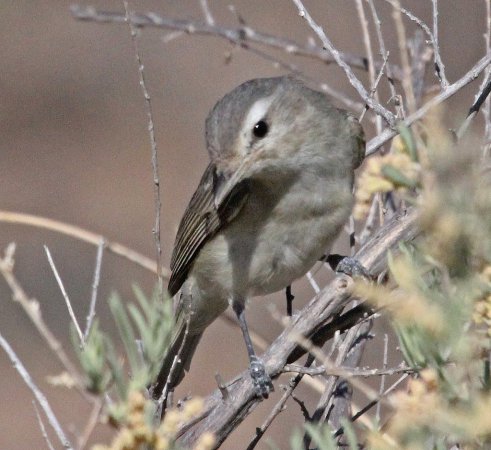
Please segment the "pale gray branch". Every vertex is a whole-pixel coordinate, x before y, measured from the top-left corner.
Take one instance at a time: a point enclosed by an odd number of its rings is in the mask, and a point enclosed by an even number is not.
[[[128,24],[134,48],[135,56],[138,66],[139,83],[143,94],[148,121],[148,130],[151,147],[151,159],[153,179],[154,205],[155,220],[154,222],[153,233],[156,250],[157,269],[160,291],[163,299],[163,294],[164,290],[163,285],[162,266],[161,227],[161,211],[162,207],[161,203],[160,186],[158,157],[151,99],[147,89],[144,70],[144,66],[142,62],[137,37],[136,28],[132,20],[127,1],[124,1],[125,15],[125,20]]]
[[[48,435],[44,424],[40,415],[40,413],[36,404],[35,400],[32,401],[32,402],[38,422],[43,438],[44,438],[47,445],[50,450],[55,450],[50,440]]]
[[[95,310],[97,299],[97,294],[100,280],[102,261],[103,253],[105,245],[105,240],[101,239],[98,246],[96,258],[96,262],[93,281],[92,286],[91,299],[89,307],[89,310],[86,321],[86,326],[84,334],[84,342],[86,342],[90,332],[95,315]]]
[[[44,412],[50,424],[54,430],[61,444],[67,449],[73,449],[72,445],[66,436],[47,399],[34,382],[25,367],[9,344],[0,333],[0,345],[8,356],[12,364],[31,391]]]
[[[316,34],[321,41],[323,45],[331,54],[336,62],[345,73],[349,81],[363,100],[374,112],[383,117],[390,127],[395,126],[395,115],[373,99],[357,77],[354,74],[350,66],[343,59],[339,51],[334,46],[324,31],[323,28],[316,23],[308,11],[300,0],[292,0],[296,6],[301,17],[305,18],[308,24]]]
[[[204,22],[181,19],[174,19],[151,12],[147,13],[131,13],[132,24],[137,27],[152,27],[176,30],[191,34],[217,36],[225,39],[234,44],[247,48],[249,43],[264,45],[273,48],[282,50],[289,54],[313,58],[328,64],[337,63],[330,53],[320,46],[310,45],[305,46],[289,39],[275,36],[257,31],[248,26],[243,26],[235,28],[213,25]],[[72,16],[78,20],[102,23],[125,23],[125,14],[112,11],[101,11],[91,6],[73,5],[71,8]],[[341,57],[348,65],[367,71],[367,58],[340,52]],[[400,69],[394,64],[391,68],[395,79],[400,79],[402,75]],[[375,62],[375,69],[380,70],[382,62]]]
[[[477,62],[467,73],[454,83],[448,86],[446,90],[443,91],[431,99],[415,112],[409,116],[404,120],[400,122],[401,125],[406,127],[411,125],[425,116],[429,110],[446,100],[455,94],[465,86],[476,79],[481,73],[491,62],[491,55],[486,55]],[[374,153],[383,145],[399,133],[389,128],[386,128],[383,132],[368,142],[366,152],[367,156]]]
[[[71,303],[60,276],[57,270],[50,252],[48,247],[45,244],[44,247],[47,257],[49,263],[59,287],[65,300],[66,305],[71,319],[75,326],[75,328],[79,337],[81,345],[85,344],[84,343],[84,337],[80,327],[77,319],[74,313]]]

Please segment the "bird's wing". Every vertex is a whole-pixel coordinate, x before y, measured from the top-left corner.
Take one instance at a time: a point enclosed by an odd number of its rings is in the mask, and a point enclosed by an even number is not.
[[[178,230],[171,260],[171,276],[169,281],[168,290],[171,296],[176,294],[186,279],[189,271],[202,246],[220,230],[236,217],[247,199],[249,192],[249,184],[247,180],[242,180],[230,189],[229,179],[222,175],[218,175],[214,164],[210,164],[205,171],[197,189],[193,195],[181,221]],[[220,195],[225,190],[229,190],[226,196]],[[223,198],[217,206],[216,202],[217,198]]]

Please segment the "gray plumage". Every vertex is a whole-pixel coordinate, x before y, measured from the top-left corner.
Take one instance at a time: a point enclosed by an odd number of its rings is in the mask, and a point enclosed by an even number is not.
[[[232,303],[236,311],[242,311],[245,301],[251,297],[271,293],[283,288],[306,273],[319,257],[328,251],[349,216],[352,205],[352,190],[354,171],[363,161],[365,147],[363,131],[357,120],[348,113],[334,107],[323,93],[312,90],[289,76],[248,81],[224,96],[211,111],[206,121],[206,141],[210,162],[181,220],[171,261],[170,295],[174,295],[182,288],[176,315],[176,325],[174,338],[153,391],[154,397],[159,397],[166,382],[171,389],[180,382],[189,365],[202,331]],[[180,351],[180,360],[170,372],[175,356]],[[261,132],[254,132],[261,125]]]

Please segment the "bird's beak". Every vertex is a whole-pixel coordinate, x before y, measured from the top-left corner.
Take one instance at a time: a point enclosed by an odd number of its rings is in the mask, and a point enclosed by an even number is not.
[[[233,190],[236,187],[243,181],[250,177],[251,173],[251,168],[254,164],[256,158],[252,154],[247,157],[242,157],[237,169],[232,171],[228,176],[226,174],[224,181],[217,186],[217,190],[215,194],[214,202],[217,209],[221,206],[224,201],[230,194]]]

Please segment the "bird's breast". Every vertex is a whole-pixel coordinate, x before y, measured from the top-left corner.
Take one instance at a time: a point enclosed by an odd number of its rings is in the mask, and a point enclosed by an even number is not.
[[[316,180],[312,183],[296,181],[282,191],[275,191],[275,187],[261,186],[252,191],[249,200],[240,213],[231,223],[204,246],[194,264],[193,273],[203,289],[211,295],[230,298],[238,296],[245,297],[268,294],[282,289],[307,272],[313,265],[329,248],[347,219],[351,210],[352,200],[351,189],[348,183],[331,183],[325,180]]]

